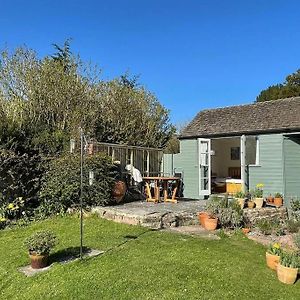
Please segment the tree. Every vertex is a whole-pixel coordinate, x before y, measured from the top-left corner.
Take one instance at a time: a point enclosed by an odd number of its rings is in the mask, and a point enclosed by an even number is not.
[[[85,62],[71,52],[69,39],[61,46],[54,44],[56,53],[52,55],[39,59],[34,51],[22,46],[12,53],[7,50],[2,51],[0,59],[0,96],[1,101],[0,113],[6,118],[10,128],[14,129],[15,140],[22,140],[22,147],[28,144],[29,148],[48,154],[61,152],[65,144],[67,144],[71,136],[77,136],[79,126],[83,127],[85,131],[91,138],[95,138],[99,141],[153,147],[163,147],[172,135],[174,129],[169,120],[169,111],[161,105],[155,96],[138,83],[138,76],[130,77],[127,73],[113,80],[107,81],[101,81],[99,68]],[[25,145],[23,139],[25,135]]]
[[[144,88],[136,84],[132,85],[124,84],[122,79],[116,79],[111,81],[102,83],[99,88],[100,92],[98,109],[96,113],[97,117],[95,124],[95,136],[97,140],[106,142],[126,144],[149,147],[164,147],[167,142],[170,138],[175,130],[169,121],[169,111],[160,104],[155,96]]]
[[[262,91],[260,93],[256,99],[257,102],[268,101],[272,100],[281,99],[300,96],[300,69],[293,73],[287,76],[285,82],[280,84],[274,85],[273,85]]]
[[[164,153],[171,154],[175,154],[180,152],[180,142],[178,138],[182,133],[183,131],[190,122],[191,121],[185,120],[187,121],[182,121],[175,124],[176,132],[177,133],[174,133],[167,143],[164,150]]]

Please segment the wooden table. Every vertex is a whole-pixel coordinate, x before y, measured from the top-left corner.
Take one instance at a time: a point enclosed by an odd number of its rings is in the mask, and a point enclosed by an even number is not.
[[[158,202],[160,198],[159,193],[159,183],[162,183],[163,193],[164,202],[168,202],[177,203],[177,200],[175,199],[177,190],[178,188],[178,183],[180,179],[179,177],[169,177],[159,176],[156,176],[152,177],[143,177],[143,179],[146,183],[147,201],[154,202]],[[168,199],[168,183],[169,181],[176,182],[176,185],[172,193],[172,197]],[[150,181],[154,181],[155,185],[154,189],[155,193],[154,198],[152,198],[150,190],[149,183]]]

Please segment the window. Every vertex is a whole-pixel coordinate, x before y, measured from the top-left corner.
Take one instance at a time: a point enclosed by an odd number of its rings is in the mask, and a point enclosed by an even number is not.
[[[256,137],[256,154],[255,161],[255,165],[259,165],[260,164],[259,149],[259,139],[260,138]]]
[[[240,160],[240,147],[231,147],[231,160]]]
[[[259,153],[259,146],[260,148],[259,142],[259,138],[256,136],[247,136],[246,139],[246,165],[258,166],[260,162]]]

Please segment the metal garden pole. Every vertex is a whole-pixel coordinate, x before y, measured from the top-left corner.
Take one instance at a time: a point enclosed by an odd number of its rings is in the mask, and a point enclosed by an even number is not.
[[[83,194],[83,137],[83,131],[81,127],[80,128],[80,141],[81,145],[80,158],[80,197],[80,259],[82,259],[83,255],[83,206],[82,200]]]

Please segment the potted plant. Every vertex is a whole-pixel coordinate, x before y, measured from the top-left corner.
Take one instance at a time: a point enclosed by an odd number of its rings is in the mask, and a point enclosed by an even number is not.
[[[244,234],[248,234],[251,230],[251,224],[252,226],[251,222],[248,217],[244,216],[243,215],[242,223],[243,227],[242,225],[242,231]]]
[[[255,206],[255,202],[254,202],[252,197],[253,193],[252,191],[248,196],[247,200],[247,204],[248,208],[254,208]]]
[[[264,199],[263,198],[263,190],[264,184],[260,183],[258,184],[257,184],[255,189],[253,193],[254,200],[256,208],[262,208]]]
[[[217,216],[213,214],[209,214],[207,218],[205,218],[204,223],[206,229],[211,231],[216,229],[217,227],[218,221],[218,217],[215,217]]]
[[[282,194],[278,193],[276,193],[274,197],[274,205],[277,207],[279,207],[283,205],[283,198]]]
[[[24,242],[25,247],[28,249],[30,258],[31,260],[31,267],[34,269],[38,269],[46,267],[48,264],[48,257],[51,250],[56,244],[57,243],[56,238],[56,236],[50,231],[45,230],[47,231],[40,231],[35,233],[26,239]]]
[[[242,209],[244,208],[245,202],[245,194],[241,191],[240,191],[236,193],[234,197],[235,197],[235,198],[238,202]]]
[[[269,196],[267,198],[267,203],[273,204],[274,200],[274,198],[270,193]]]
[[[208,213],[204,211],[200,212],[198,214],[199,223],[200,223],[202,227],[205,227],[205,220],[208,216]]]
[[[280,281],[286,284],[292,284],[296,281],[298,272],[299,262],[299,257],[294,253],[282,252],[280,255],[280,259],[278,264],[277,267],[277,276],[279,280]]]
[[[207,216],[208,217],[204,218],[204,227],[208,230],[215,230],[217,227],[218,222],[218,218],[217,215],[222,205],[222,199],[221,201],[218,197],[214,197],[208,200],[206,206]]]
[[[247,234],[251,231],[251,227],[250,226],[246,226],[242,228],[242,232],[246,235]]]
[[[266,252],[266,262],[268,267],[274,270],[278,269],[277,268],[278,263],[280,258],[280,255],[282,251],[279,243],[275,243],[270,245]]]

